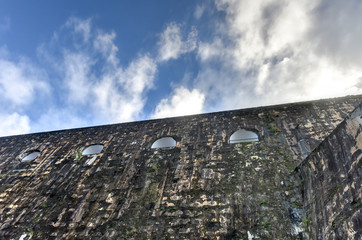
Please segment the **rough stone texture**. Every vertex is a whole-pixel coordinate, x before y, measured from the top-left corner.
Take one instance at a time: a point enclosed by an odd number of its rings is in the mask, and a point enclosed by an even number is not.
[[[336,231],[357,230],[354,226],[360,226],[360,209],[347,218],[335,218],[335,228],[331,230],[326,222],[313,220],[311,224],[304,219],[319,217],[317,209],[325,206],[322,196],[318,200],[319,205],[313,206],[313,197],[317,194],[313,189],[314,176],[304,165],[316,152],[302,162],[298,169],[303,169],[304,182],[299,180],[301,172],[292,171],[315,148],[321,148],[319,144],[362,102],[362,96],[351,96],[343,98],[231,111],[182,117],[51,132],[0,138],[0,238],[7,239],[30,236],[34,239],[307,239],[332,230],[330,239],[339,239]],[[228,144],[229,137],[238,129],[248,129],[258,133],[260,142]],[[351,196],[356,196],[350,186],[348,198],[339,197],[345,190],[338,189],[333,201],[339,204],[338,209],[358,204],[358,197],[351,202]],[[177,142],[176,147],[164,149],[151,149],[152,142],[163,136],[172,136]],[[101,154],[76,157],[77,152],[92,144],[104,144]],[[33,162],[25,163],[20,161],[28,152],[34,150],[42,152]],[[358,167],[359,174],[346,185],[360,182],[360,163]],[[329,185],[321,185],[319,191],[328,191]],[[361,187],[355,185],[354,189],[360,196]],[[361,147],[357,144],[357,148],[356,152],[361,152]],[[327,201],[328,212],[332,208]],[[322,175],[326,179],[332,175]]]
[[[362,115],[362,104],[328,136],[296,169],[304,183],[303,192],[303,202],[307,213],[304,221],[312,233],[312,239],[362,239],[362,216],[361,212],[362,182],[362,121],[360,118]]]

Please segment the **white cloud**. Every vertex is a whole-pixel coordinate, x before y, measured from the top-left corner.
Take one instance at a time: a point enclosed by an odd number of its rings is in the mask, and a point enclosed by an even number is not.
[[[259,64],[270,58],[284,54],[292,50],[300,44],[311,24],[310,18],[308,14],[315,6],[318,1],[303,0],[294,2],[274,0],[264,1],[260,0],[250,1],[230,1],[226,0],[222,1],[216,1],[219,10],[225,11],[226,15],[226,22],[219,28],[222,35],[233,42],[227,47],[233,47],[227,51],[233,55],[234,64],[239,67],[243,67],[248,64]],[[220,43],[214,46],[219,47]]]
[[[92,62],[91,57],[84,53],[77,53],[65,51],[64,56],[64,69],[65,75],[64,82],[68,89],[68,97],[69,101],[75,104],[79,104],[79,103],[83,104],[87,102],[91,88],[91,76],[92,78],[91,72]]]
[[[107,61],[107,62],[113,66],[118,66],[116,65],[120,62],[116,55],[118,50],[117,46],[114,44],[114,40],[116,36],[117,35],[113,32],[109,33],[103,33],[100,30],[94,40],[94,48],[100,52]]]
[[[198,57],[202,66],[194,82],[194,87],[205,93],[206,98],[205,102],[207,111],[256,106],[337,96],[361,93],[361,89],[357,86],[362,75],[362,57],[356,49],[360,49],[362,45],[360,41],[362,34],[362,29],[353,23],[362,21],[362,15],[356,13],[361,11],[362,4],[354,0],[345,5],[341,2],[334,4],[327,1],[317,0],[304,0],[292,2],[284,0],[249,0],[245,1],[225,0],[215,0],[216,9],[224,13],[225,18],[219,18],[214,27],[214,37],[209,41],[199,42]]]
[[[0,59],[0,101],[5,101],[9,104],[16,106],[22,106],[30,104],[36,98],[38,93],[46,93],[49,91],[49,87],[47,83],[43,81],[44,77],[44,73],[30,63],[24,59],[17,61],[12,61],[5,59]]]
[[[47,76],[44,71],[31,63],[30,61],[23,57],[19,57],[18,59],[12,59],[11,55],[6,46],[2,46],[0,49],[0,101],[1,105],[0,114],[0,136],[5,136],[29,133],[31,130],[30,119],[25,110],[30,108],[38,110],[39,106],[36,104],[43,100],[43,97],[49,96],[51,88],[46,81]]]
[[[194,12],[194,16],[196,19],[200,19],[204,13],[206,6],[204,5],[197,5]]]
[[[184,87],[180,87],[175,89],[173,94],[168,98],[162,99],[156,108],[154,114],[153,112],[152,118],[162,118],[175,116],[179,116],[195,114],[201,113],[203,110],[203,108],[205,97],[199,90],[195,89],[191,91]]]
[[[119,60],[117,56],[118,49],[114,42],[117,35],[113,32],[109,33],[99,30],[89,31],[88,41],[76,46],[75,50],[69,47],[63,50],[62,70],[65,74],[62,80],[64,84],[68,98],[66,109],[70,110],[79,114],[86,114],[85,118],[93,118],[89,121],[100,124],[129,121],[137,120],[140,115],[146,102],[146,94],[149,89],[152,88],[157,68],[155,61],[147,54],[141,55],[131,61],[129,65],[125,68],[119,64]],[[76,25],[77,22],[82,26],[84,25],[83,20],[73,19],[69,30],[77,35],[77,31],[73,29],[84,29]],[[92,29],[91,25],[86,29]]]
[[[117,53],[118,49],[115,44],[116,34],[112,32],[104,32],[98,29],[93,29],[91,19],[84,20],[72,17],[56,32],[49,43],[41,45],[38,49],[39,56],[52,67],[46,73],[24,58],[16,61],[9,60],[11,55],[6,46],[0,47],[0,101],[4,106],[0,114],[0,121],[4,122],[0,130],[0,135],[4,135],[78,127],[110,123],[116,123],[136,120],[144,116],[142,112],[146,102],[148,90],[152,88],[157,71],[157,63],[148,53],[138,56],[131,60],[128,66],[121,66]],[[20,115],[29,111],[29,115]],[[39,98],[43,95],[48,98]],[[51,86],[55,91],[51,92]],[[33,102],[37,107],[32,106]]]
[[[118,122],[131,121],[137,119],[142,111],[146,101],[145,94],[153,85],[154,78],[157,70],[157,67],[153,59],[146,55],[135,59],[124,71],[121,69],[114,69],[114,71],[109,72],[103,76],[101,81],[93,86],[94,105],[97,111],[105,118],[112,122]]]
[[[25,115],[21,115],[15,112],[16,113],[8,114],[1,114],[0,112],[0,120],[1,124],[0,125],[0,136],[4,136],[22,134],[28,133],[30,131],[29,118]]]
[[[50,62],[55,70],[49,75],[23,58],[12,60],[10,52],[4,46],[0,47],[0,101],[4,107],[0,119],[9,125],[8,129],[22,129],[26,132],[75,127],[87,125],[131,121],[144,117],[143,111],[147,100],[147,93],[154,87],[158,64],[174,59],[192,51],[196,52],[199,69],[196,77],[192,77],[196,73],[185,74],[185,79],[192,78],[192,81],[183,80],[183,85],[193,86],[189,89],[182,87],[175,88],[168,98],[161,99],[151,117],[157,118],[237,108],[362,93],[362,56],[358,50],[361,49],[362,28],[356,23],[362,21],[362,3],[357,0],[352,0],[345,3],[337,0],[302,0],[295,2],[284,0],[215,0],[216,11],[207,5],[197,5],[194,14],[195,19],[216,16],[207,24],[215,24],[205,31],[212,36],[200,41],[195,26],[187,33],[183,24],[169,23],[160,35],[156,57],[144,52],[131,60],[127,66],[121,65],[116,44],[116,32],[105,32],[92,26],[92,20],[72,17],[54,35],[53,40],[38,49],[45,61]],[[38,119],[33,119],[35,114],[27,116],[26,111],[42,92],[48,93],[52,90],[49,85],[58,90],[51,93],[57,96],[49,99],[49,103],[45,102]],[[181,83],[171,83],[177,86]],[[29,122],[32,127],[29,131]]]
[[[198,52],[198,56],[201,60],[203,62],[210,60],[215,59],[215,58],[220,60],[223,56],[227,54],[227,50],[222,41],[219,37],[215,37],[211,43],[205,42],[201,42],[199,43]]]
[[[76,17],[70,17],[67,21],[64,26],[68,28],[68,29],[72,29],[74,33],[79,34],[83,37],[83,41],[86,42],[90,39],[91,35],[91,19],[89,18],[84,20]]]
[[[146,55],[147,56],[140,57],[132,62],[129,67],[125,71],[125,76],[120,79],[120,83],[124,84],[126,91],[131,95],[135,95],[142,93],[146,89],[152,88],[154,75],[156,72],[156,65],[153,59]]]
[[[187,38],[184,42],[182,39],[181,29],[179,24],[174,23],[170,23],[167,27],[165,31],[161,35],[159,43],[158,41],[159,49],[159,55],[158,57],[159,61],[167,61],[171,59],[177,59],[181,55],[192,51],[196,48],[197,44],[197,36],[198,34],[196,28],[193,27],[189,33]]]

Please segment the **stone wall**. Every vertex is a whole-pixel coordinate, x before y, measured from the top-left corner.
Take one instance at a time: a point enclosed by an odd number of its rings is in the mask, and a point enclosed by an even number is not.
[[[296,165],[342,122],[362,100],[362,96],[351,96],[343,98],[231,111],[182,117],[51,132],[0,138],[0,238],[9,239],[31,236],[35,239],[250,239],[305,239],[309,237],[308,226],[304,226],[303,221],[306,217],[300,188],[301,182],[292,172]],[[239,128],[257,132],[260,142],[229,144],[229,137]],[[176,147],[164,149],[151,149],[152,142],[163,136],[172,136],[177,142]],[[101,154],[76,157],[77,152],[81,152],[90,144],[102,144],[104,148]],[[21,162],[21,158],[34,149],[41,152],[35,160],[27,163]]]
[[[358,240],[362,239],[362,215],[361,211],[362,183],[362,108],[362,104],[325,139],[296,170],[300,175],[303,186],[303,202],[307,213],[304,222],[312,233],[312,239],[354,239]]]

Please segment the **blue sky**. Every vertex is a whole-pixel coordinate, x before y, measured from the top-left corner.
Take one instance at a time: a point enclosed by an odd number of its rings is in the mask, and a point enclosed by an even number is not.
[[[286,0],[210,0],[106,1],[24,1],[15,0],[0,2],[0,136],[150,119],[317,99],[362,93],[362,25],[362,3],[358,0],[303,0],[291,2]]]

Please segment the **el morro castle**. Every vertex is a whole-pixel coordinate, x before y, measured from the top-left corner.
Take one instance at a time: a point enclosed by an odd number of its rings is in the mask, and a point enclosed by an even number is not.
[[[294,239],[345,239],[362,240],[362,160],[362,95],[337,98],[170,118],[4,137],[0,137],[0,239],[198,239]]]

